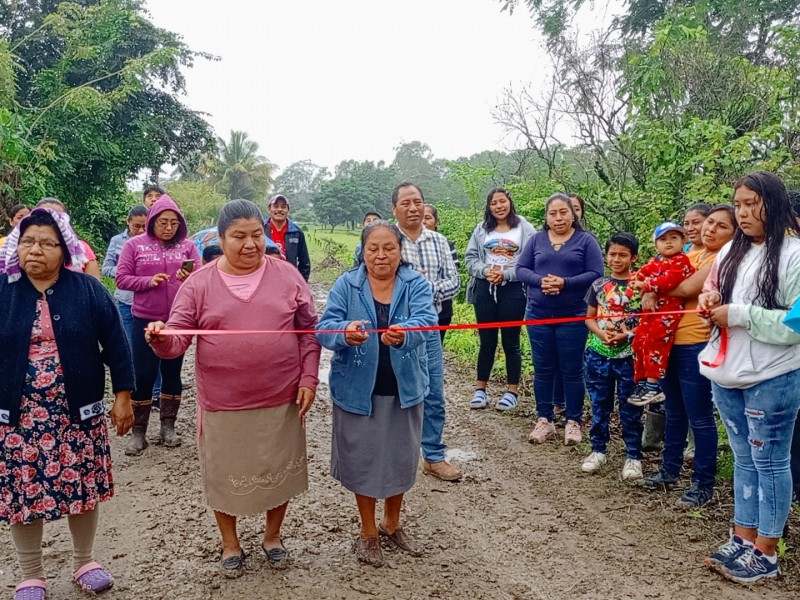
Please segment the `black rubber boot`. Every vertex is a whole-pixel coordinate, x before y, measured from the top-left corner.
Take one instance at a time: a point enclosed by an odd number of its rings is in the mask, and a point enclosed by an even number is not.
[[[657,451],[661,450],[663,446],[665,427],[665,414],[661,411],[658,412],[647,409],[642,441],[642,451]]]
[[[182,441],[175,431],[175,424],[182,397],[181,395],[171,395],[162,393],[160,399],[160,424],[161,422],[160,433],[161,443],[165,446],[170,448],[180,446]]]
[[[134,416],[134,423],[129,441],[124,451],[127,456],[139,456],[147,448],[148,444],[146,437],[147,429],[151,412],[152,400],[145,400],[143,401],[132,401]]]

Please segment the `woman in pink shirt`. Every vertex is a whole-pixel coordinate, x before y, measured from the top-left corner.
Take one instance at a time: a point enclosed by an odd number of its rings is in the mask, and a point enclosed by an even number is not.
[[[304,417],[314,400],[317,385],[320,346],[313,333],[296,334],[295,330],[313,331],[317,322],[313,298],[305,280],[291,263],[265,256],[266,239],[261,211],[248,200],[235,200],[226,204],[219,215],[218,230],[223,255],[194,273],[179,290],[166,325],[161,320],[149,324],[146,338],[157,355],[165,359],[181,355],[191,345],[191,335],[158,335],[164,329],[269,330],[277,333],[198,336],[196,355],[199,453],[205,500],[215,512],[223,543],[221,570],[228,578],[242,575],[246,555],[240,545],[236,526],[238,517],[266,512],[266,529],[261,547],[272,568],[284,568],[288,555],[279,531],[290,499],[308,489]]]

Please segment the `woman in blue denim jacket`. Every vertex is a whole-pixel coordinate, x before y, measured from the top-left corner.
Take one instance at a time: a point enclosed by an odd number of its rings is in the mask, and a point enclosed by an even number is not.
[[[355,495],[361,519],[361,533],[353,545],[359,561],[376,566],[384,564],[379,536],[384,536],[398,548],[414,556],[421,555],[415,543],[399,524],[403,496],[415,483],[422,433],[423,401],[429,383],[426,348],[427,331],[407,331],[403,329],[438,324],[430,286],[425,277],[401,263],[401,236],[397,227],[385,221],[378,221],[365,228],[362,234],[363,264],[339,277],[329,294],[326,310],[318,325],[318,338],[322,345],[334,351],[329,384],[334,405],[331,462],[331,474]],[[385,498],[384,519],[376,526],[375,514],[377,498]],[[367,333],[365,329],[383,329],[384,333]],[[346,333],[323,333],[324,330],[342,330]]]

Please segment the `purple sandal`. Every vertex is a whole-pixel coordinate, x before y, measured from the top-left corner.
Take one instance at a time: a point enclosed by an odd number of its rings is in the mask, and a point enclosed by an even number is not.
[[[106,570],[98,562],[90,562],[82,567],[74,573],[73,577],[76,584],[83,590],[94,594],[98,594],[108,590],[113,586],[114,580],[110,573]]]
[[[22,582],[16,587],[15,592],[14,600],[45,600],[47,593],[47,585],[45,581],[40,579],[29,579]]]

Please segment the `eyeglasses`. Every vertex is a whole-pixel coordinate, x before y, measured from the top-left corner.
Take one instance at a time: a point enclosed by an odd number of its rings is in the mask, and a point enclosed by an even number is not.
[[[61,246],[61,245],[58,241],[47,239],[42,240],[28,237],[20,238],[19,245],[21,248],[32,249],[37,244],[39,244],[40,248],[45,251],[52,251]]]
[[[156,220],[154,224],[162,228],[166,228],[177,229],[180,225],[180,221],[174,221]]]

